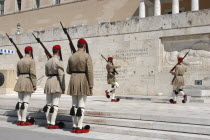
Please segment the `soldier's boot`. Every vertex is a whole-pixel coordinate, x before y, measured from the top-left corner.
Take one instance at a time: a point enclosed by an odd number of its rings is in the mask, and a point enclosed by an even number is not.
[[[76,133],[77,129],[76,127],[72,127],[72,128],[71,132],[74,133]]]
[[[52,114],[51,117],[51,124],[50,122],[51,126],[48,128],[51,129],[60,129],[64,127],[64,123],[63,122],[57,123],[55,122],[57,115],[58,110],[58,106],[57,105],[53,105],[52,107],[51,105],[50,112]],[[60,124],[61,123],[63,124]]]
[[[106,97],[109,98],[110,98],[110,96],[108,90],[106,90],[105,93]]]
[[[22,103],[20,102],[19,102],[16,104],[16,108],[15,109],[17,110],[17,114],[18,118],[17,126],[21,126],[22,123],[21,119],[22,121],[22,110],[20,108]]]
[[[50,125],[49,124],[48,129],[61,129],[65,127],[65,124],[62,122],[58,122],[60,123],[55,123],[55,125]]]
[[[176,104],[177,102],[172,99],[171,99],[168,101],[172,104]]]
[[[77,108],[78,107],[72,106],[71,110],[70,111],[70,115],[72,116],[72,120],[73,126],[71,131],[72,133],[76,133],[78,121],[78,117],[76,116]]]
[[[22,126],[23,121],[22,123],[22,121],[18,121],[17,124],[17,126]]]
[[[50,110],[51,106],[50,105],[46,105],[43,107],[43,111],[46,115],[46,117],[47,123],[46,128],[49,129],[51,121],[51,117]]]
[[[83,125],[84,113],[85,109],[83,107],[79,107],[77,111],[76,115],[78,118],[78,127],[75,133],[88,133],[90,130],[90,126],[88,125],[84,126],[86,127],[82,127]]]
[[[27,118],[26,122],[24,124],[25,126],[30,125],[34,125],[35,123],[35,119],[33,118]]]
[[[111,102],[119,102],[121,100],[118,98],[114,99],[112,99]]]
[[[184,100],[183,98],[182,103],[186,103],[187,101],[187,95],[185,95],[183,96]]]
[[[48,129],[50,129],[51,125],[52,124],[47,124],[45,127]]]
[[[27,102],[23,102],[20,108],[22,111],[22,119],[23,123],[22,121],[21,126],[23,126],[34,125],[35,121],[35,119],[33,118],[26,118],[27,114],[28,107],[29,103]]]
[[[90,127],[91,126],[87,125],[86,126],[80,129],[77,129],[75,133],[89,133],[90,129]]]

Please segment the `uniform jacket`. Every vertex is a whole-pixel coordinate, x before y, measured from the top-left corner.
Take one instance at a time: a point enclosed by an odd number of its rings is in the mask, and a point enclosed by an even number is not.
[[[45,73],[48,78],[46,82],[44,92],[48,94],[53,93],[62,93],[62,90],[65,91],[65,75],[63,66],[63,62],[60,60],[59,56],[54,55],[51,59],[49,59],[47,63],[45,65]]]
[[[111,83],[117,82],[114,72],[114,69],[118,68],[120,66],[114,66],[112,63],[108,62],[106,66],[107,72],[107,83],[109,84],[113,84]]]
[[[30,56],[31,55],[25,55],[23,58],[18,61],[17,66],[17,73],[18,79],[14,89],[14,91],[19,92],[27,92],[32,93],[34,92],[34,88],[33,87],[37,85],[36,71],[35,62]]]
[[[92,96],[92,91],[91,93],[90,88],[93,88],[94,83],[93,80],[93,68],[92,59],[90,55],[82,50],[79,50],[76,52],[69,58],[68,63],[67,70],[66,68],[67,73],[71,75],[68,89],[67,94],[72,95],[81,95]]]
[[[174,79],[172,81],[172,85],[178,87],[179,88],[185,85],[184,82],[184,77],[183,76],[186,71],[187,73],[187,67],[181,63],[182,64],[178,64],[175,69],[175,72],[171,73],[174,75]]]

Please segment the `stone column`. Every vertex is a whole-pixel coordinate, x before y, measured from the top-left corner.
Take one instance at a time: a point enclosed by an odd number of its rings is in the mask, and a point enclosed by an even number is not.
[[[139,0],[139,16],[140,18],[144,18],[145,16],[145,4],[144,0]]]
[[[200,10],[199,9],[199,0],[191,0],[191,10],[194,11]]]
[[[180,13],[179,12],[179,0],[173,0],[172,3],[172,14]]]
[[[154,16],[162,15],[161,14],[161,4],[160,0],[155,0],[154,3]]]
[[[14,13],[15,11],[15,1],[13,0],[5,0],[4,7],[4,14]]]

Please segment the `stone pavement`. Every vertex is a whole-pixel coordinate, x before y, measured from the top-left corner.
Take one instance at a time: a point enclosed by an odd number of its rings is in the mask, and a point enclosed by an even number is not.
[[[146,101],[144,100],[131,100],[123,99],[118,103],[113,103],[109,100],[104,97],[98,96],[89,97],[87,101],[85,123],[91,125],[92,132],[89,134],[83,134],[90,136],[95,133],[98,137],[97,138],[104,138],[101,134],[97,135],[97,133],[101,133],[109,135],[119,135],[119,137],[126,138],[123,136],[131,136],[135,139],[141,139],[145,138],[150,139],[162,139],[183,140],[187,139],[194,140],[210,140],[210,117],[209,100],[210,99],[206,98],[204,103],[191,102],[183,104],[180,97],[178,104],[170,104],[167,100],[157,97],[153,100]],[[1,105],[0,106],[0,120],[5,123],[5,121],[10,122],[14,122],[17,118],[14,109],[17,102],[17,95],[1,95],[0,98]],[[37,125],[32,127],[43,126],[45,123],[45,118],[44,113],[41,112],[42,107],[45,105],[45,95],[41,94],[35,95],[35,93],[32,97],[29,110],[30,116],[35,117],[37,121]],[[71,96],[63,95],[60,102],[59,108],[59,114],[57,120],[64,121],[66,125],[66,129],[69,131],[71,127],[71,118],[69,115],[69,111],[71,107]],[[58,130],[62,134],[66,131]],[[41,127],[42,130],[49,131],[42,127]],[[96,138],[95,136],[89,138]]]

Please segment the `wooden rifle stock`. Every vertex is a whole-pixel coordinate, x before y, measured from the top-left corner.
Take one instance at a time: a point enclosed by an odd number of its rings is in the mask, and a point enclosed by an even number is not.
[[[51,57],[52,59],[52,56],[46,48],[44,44],[41,42],[40,38],[37,38],[32,32],[33,37],[34,36],[38,43],[40,43],[43,48],[48,59],[48,61]]]
[[[171,72],[175,69],[178,64],[181,64],[179,62],[169,71]],[[186,56],[187,56],[190,51],[190,49],[185,55],[183,58],[183,60],[184,60]]]
[[[10,41],[15,47],[18,55],[20,59],[24,57],[23,56],[20,51],[16,44],[14,42],[12,38],[11,39],[7,33],[6,34],[6,35]]]
[[[103,58],[106,60],[107,63],[109,61],[101,54],[100,54],[102,57]],[[114,69],[114,73],[118,74],[119,73],[115,70],[117,69]],[[113,62],[112,63],[111,61],[112,65],[114,65]]]
[[[70,37],[68,33],[66,27],[65,29],[62,23],[63,22],[60,22],[60,23],[65,34],[66,34],[69,41],[70,48],[72,53],[75,53],[76,51],[76,50]]]

